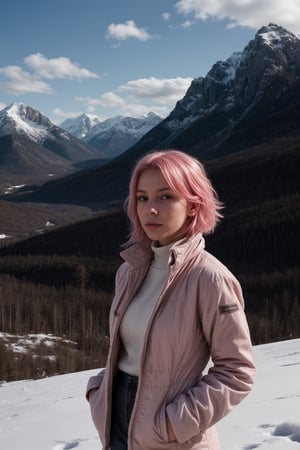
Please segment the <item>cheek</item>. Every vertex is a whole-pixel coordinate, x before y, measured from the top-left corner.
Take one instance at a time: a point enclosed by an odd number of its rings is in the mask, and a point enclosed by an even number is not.
[[[188,215],[187,210],[179,207],[177,211],[174,211],[174,215],[177,219],[178,223],[179,222],[185,223],[188,217]]]
[[[137,207],[136,211],[137,215],[138,218],[140,222],[141,220],[142,214],[142,210],[141,206],[137,206]]]

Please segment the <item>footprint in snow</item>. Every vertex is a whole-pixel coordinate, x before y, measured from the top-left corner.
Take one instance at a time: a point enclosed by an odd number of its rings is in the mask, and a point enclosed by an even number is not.
[[[54,450],[70,450],[78,446],[79,445],[79,441],[73,441],[69,442],[61,442],[52,449]]]
[[[260,425],[260,429],[264,430],[264,434],[268,434],[271,440],[275,437],[282,438],[287,438],[294,442],[300,443],[300,423],[292,422],[287,421],[277,425],[265,424]],[[258,449],[262,443],[257,443],[255,444],[249,444],[244,447],[243,450],[251,450]]]
[[[300,443],[300,423],[292,422],[284,422],[278,425],[277,425],[273,432],[273,436],[278,436],[287,437],[292,441]]]

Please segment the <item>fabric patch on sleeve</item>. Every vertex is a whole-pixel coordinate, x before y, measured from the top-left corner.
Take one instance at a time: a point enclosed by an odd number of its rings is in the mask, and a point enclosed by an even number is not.
[[[219,310],[221,314],[232,313],[238,311],[238,306],[235,302],[234,304],[225,305],[221,305],[219,306]]]

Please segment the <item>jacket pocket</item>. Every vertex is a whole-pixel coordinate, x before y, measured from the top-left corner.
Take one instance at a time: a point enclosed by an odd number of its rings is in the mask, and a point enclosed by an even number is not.
[[[160,442],[160,444],[164,444],[164,448],[173,450],[178,449],[195,449],[208,450],[209,446],[207,443],[206,435],[200,432],[189,439],[185,441],[180,443],[176,440],[170,442],[167,427],[167,416],[166,412],[167,402],[165,402],[157,411],[154,417],[154,425],[153,430]],[[211,447],[217,450],[217,447]]]
[[[91,414],[93,422],[98,432],[101,441],[104,445],[105,428],[106,416],[106,408],[104,383],[102,383],[100,387],[96,390],[90,394],[89,401]]]
[[[167,431],[166,419],[166,415],[165,410],[166,404],[164,403],[158,410],[155,415],[154,420],[154,431],[162,442],[164,443],[168,443],[169,441],[169,437]]]
[[[204,434],[200,433],[184,442],[180,444],[177,440],[171,441],[170,442],[167,429],[167,425],[166,410],[165,412],[166,405],[163,405],[157,412],[155,416],[154,423],[154,431],[161,443],[170,445],[165,448],[179,449],[183,448],[190,449],[194,448],[194,445],[199,443],[204,444],[203,439],[203,435]]]
[[[90,405],[90,408],[92,408],[92,402],[100,388],[92,388],[90,392],[89,393],[88,397],[88,401]]]
[[[135,445],[137,449],[149,449],[154,450],[158,449],[171,450],[177,450],[177,442],[169,442],[166,430],[166,426],[164,410],[165,404],[155,412],[151,407],[150,409],[147,401],[147,404],[140,404],[139,413],[135,417],[132,434],[134,438]]]

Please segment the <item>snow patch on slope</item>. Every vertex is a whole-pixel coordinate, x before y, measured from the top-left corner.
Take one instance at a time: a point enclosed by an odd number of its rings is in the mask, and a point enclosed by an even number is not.
[[[48,135],[49,131],[49,118],[47,123],[38,123],[28,118],[28,112],[27,108],[24,104],[20,103],[15,103],[1,111],[0,118],[0,127],[8,123],[12,124],[18,132],[20,132],[24,134],[34,141],[40,143]],[[36,119],[39,113],[37,112]]]

